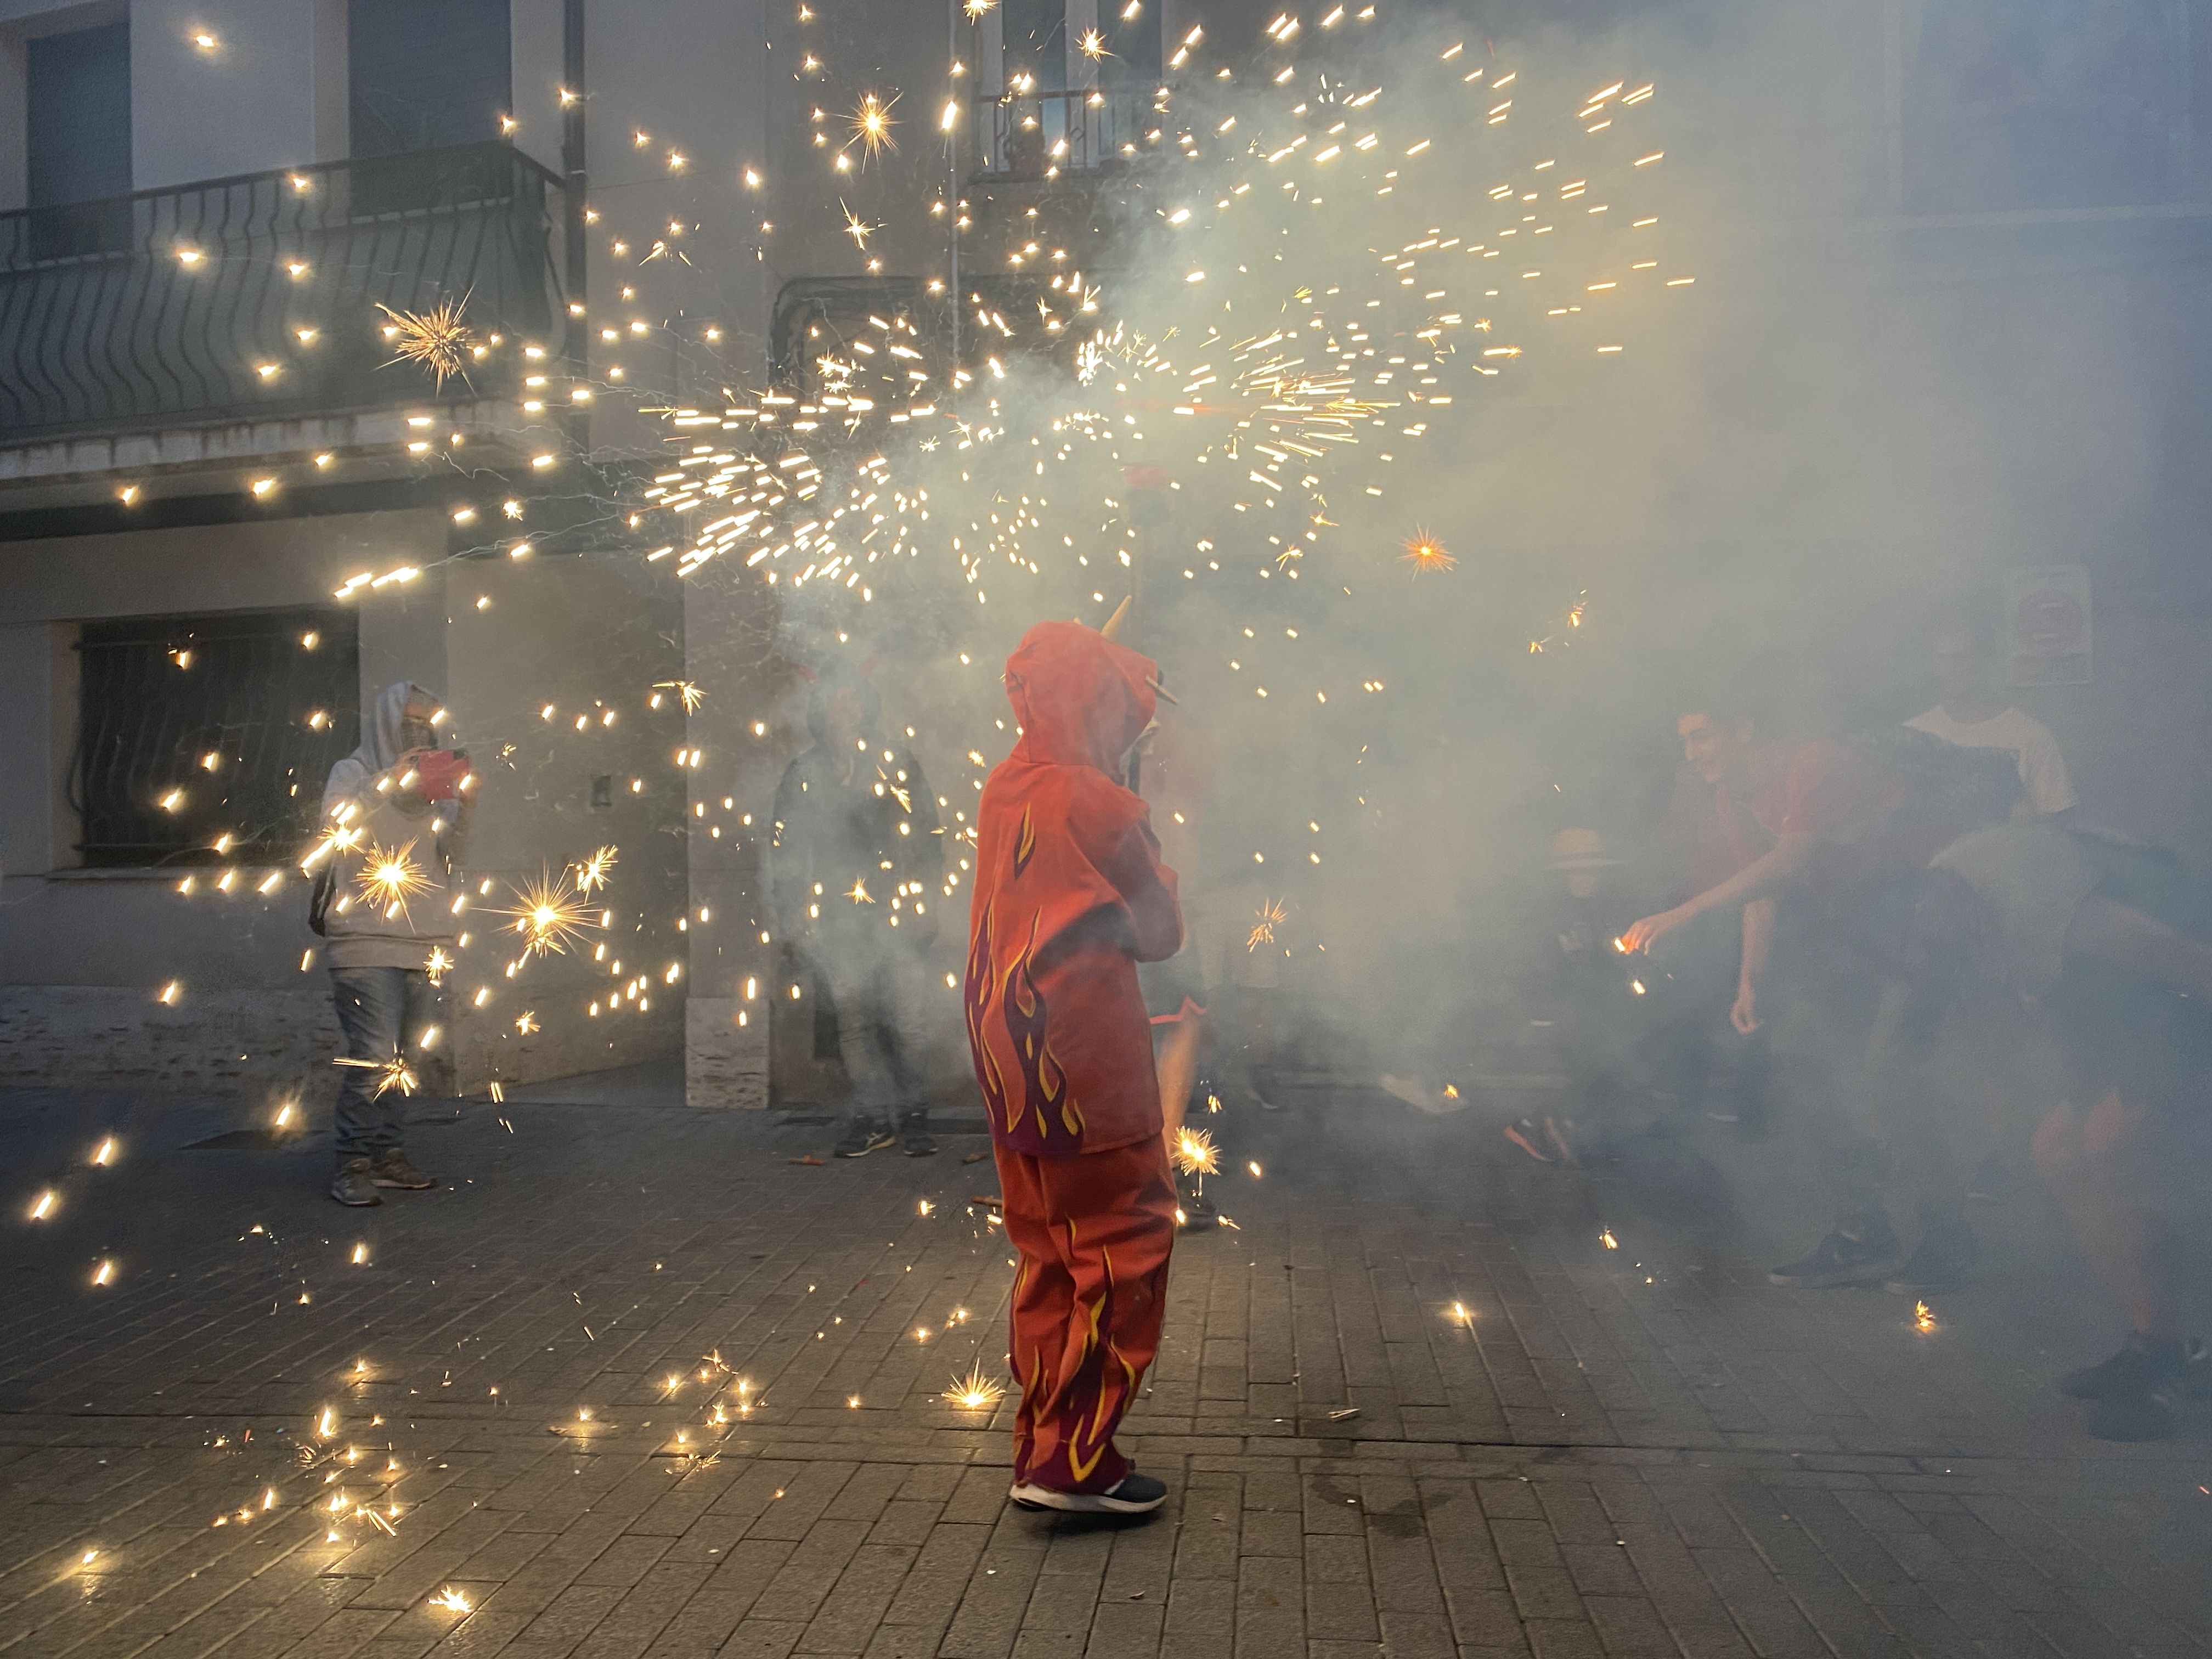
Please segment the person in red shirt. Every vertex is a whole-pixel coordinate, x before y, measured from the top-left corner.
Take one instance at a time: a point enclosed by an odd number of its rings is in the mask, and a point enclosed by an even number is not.
[[[1912,776],[1850,745],[1819,739],[1796,745],[1751,795],[1750,814],[1771,842],[1723,880],[1627,930],[1622,945],[1643,951],[1714,912],[1741,907],[1745,920],[1744,960],[1733,1023],[1747,1033],[1759,1025],[1756,989],[1771,951],[1776,898],[1792,894],[1809,926],[1797,935],[1816,989],[1784,1041],[1790,1079],[1820,1098],[1808,1120],[1841,1201],[1838,1223],[1809,1255],[1773,1268],[1769,1279],[1789,1288],[1877,1282],[1901,1294],[1949,1288],[1978,1259],[1948,1128],[1913,1100],[1897,1054],[1894,1012],[1881,1006],[1887,989],[1863,958],[1863,933],[1936,854],[1972,824],[1954,811],[1963,798],[1939,788],[1916,791]],[[1934,751],[1959,752],[1920,733],[1905,733],[1899,761],[1946,769]],[[1890,1215],[1895,1206],[1919,1236],[1909,1255]],[[1697,762],[1693,732],[1685,729],[1686,751]],[[1747,725],[1723,743],[1747,741]]]
[[[1004,684],[1022,736],[981,792],[963,1002],[968,1033],[994,1142],[1007,1232],[1021,1257],[1012,1301],[1012,1367],[1023,1394],[1015,1424],[1012,1501],[1027,1508],[1139,1514],[1164,1501],[1164,1484],[1133,1470],[1112,1438],[1158,1347],[1176,1208],[1148,1018],[1135,964],[1173,957],[1183,941],[1176,873],[1164,864],[1144,800],[1119,781],[1156,708],[1154,663],[1081,623],[1048,622],[1031,627],[1006,663]]]
[[[1724,698],[1712,698],[1705,708],[1684,713],[1678,719],[1678,734],[1697,781],[1678,793],[1674,816],[1690,820],[1690,864],[1686,904],[1712,890],[1746,868],[1771,847],[1783,811],[1782,781],[1790,752],[1784,745],[1758,741],[1751,715]],[[1770,958],[1775,913],[1771,899],[1759,899],[1740,906],[1740,947],[1736,950],[1737,982],[1729,1018],[1737,1033],[1748,1037],[1761,1028],[1755,989]],[[1698,930],[1712,935],[1722,925],[1723,906],[1707,906],[1681,925],[1686,926],[1705,915],[1715,919]],[[1710,960],[1717,950],[1692,953]]]

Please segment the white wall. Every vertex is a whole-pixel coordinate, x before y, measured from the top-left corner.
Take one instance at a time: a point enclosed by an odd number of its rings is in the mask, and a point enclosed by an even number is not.
[[[331,61],[331,40],[343,41],[343,21],[331,27],[331,7],[313,0],[131,0],[133,188],[145,190],[298,164],[320,155],[332,135],[344,132],[347,87],[343,51]],[[195,46],[192,37],[204,30],[218,42],[211,51]]]

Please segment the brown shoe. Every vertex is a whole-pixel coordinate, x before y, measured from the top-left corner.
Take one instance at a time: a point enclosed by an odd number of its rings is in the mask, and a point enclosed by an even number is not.
[[[437,1187],[437,1180],[410,1164],[404,1149],[395,1148],[376,1158],[371,1167],[371,1178],[374,1187],[408,1190],[423,1190]]]

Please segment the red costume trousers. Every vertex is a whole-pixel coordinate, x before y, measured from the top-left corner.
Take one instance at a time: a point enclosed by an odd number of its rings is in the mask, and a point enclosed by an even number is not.
[[[1045,1158],[995,1148],[1007,1232],[1021,1257],[1012,1302],[1012,1368],[1023,1392],[1015,1425],[1015,1480],[1062,1491],[1103,1492],[1127,1474],[1127,1460],[1113,1446],[1113,1436],[1159,1345],[1176,1200],[1163,1140],[1155,1133],[1137,1143],[1103,1152]]]

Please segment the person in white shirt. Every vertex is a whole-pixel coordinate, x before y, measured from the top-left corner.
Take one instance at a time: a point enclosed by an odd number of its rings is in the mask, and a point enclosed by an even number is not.
[[[379,1189],[426,1190],[437,1182],[410,1164],[403,1144],[405,1109],[415,1086],[409,1066],[440,1040],[442,975],[458,952],[455,900],[472,811],[474,779],[465,752],[437,747],[442,712],[434,694],[410,682],[388,686],[363,715],[362,742],[330,774],[323,801],[324,836],[307,862],[322,864],[311,905],[309,926],[326,938],[325,957],[347,1050],[333,1118],[337,1170],[331,1192],[338,1203],[356,1206],[380,1205]],[[398,873],[394,884],[382,887],[368,875],[372,864],[387,865]]]
[[[2018,815],[2059,823],[2079,804],[2057,741],[2046,726],[2006,701],[1994,687],[1994,637],[1987,623],[1960,617],[1941,624],[1932,643],[1940,702],[1906,725],[1962,747],[2008,750],[2015,756],[2024,792]]]

